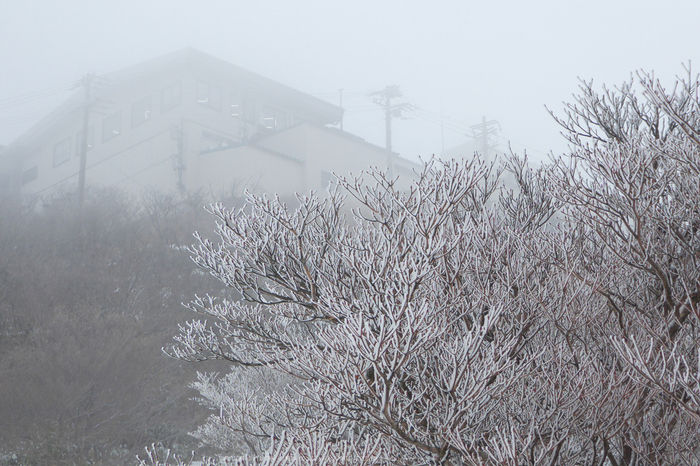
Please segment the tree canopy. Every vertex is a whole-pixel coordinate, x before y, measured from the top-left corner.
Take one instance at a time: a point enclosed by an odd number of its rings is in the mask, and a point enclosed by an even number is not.
[[[182,326],[171,355],[187,360],[222,359],[233,363],[230,375],[202,374],[195,386],[214,413],[196,434],[204,441],[223,448],[242,465],[374,464],[507,465],[538,464],[623,465],[698,464],[700,457],[700,138],[698,80],[689,75],[668,91],[649,75],[639,73],[637,82],[599,93],[589,83],[558,120],[571,143],[571,153],[537,170],[513,155],[505,165],[519,185],[513,190],[498,184],[499,170],[477,158],[466,162],[430,162],[408,191],[397,190],[394,180],[375,170],[368,179],[339,179],[339,188],[324,196],[301,197],[295,210],[275,198],[250,196],[244,209],[210,208],[218,220],[218,242],[203,239],[191,250],[197,263],[241,294],[238,300],[198,297],[189,306],[208,320],[193,320]]]

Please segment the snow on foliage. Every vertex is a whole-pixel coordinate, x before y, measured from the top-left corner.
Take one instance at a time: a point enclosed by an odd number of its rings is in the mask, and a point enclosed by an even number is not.
[[[507,163],[519,185],[518,192],[499,189],[493,168],[481,161],[429,163],[409,191],[399,191],[381,171],[372,172],[374,184],[347,178],[327,198],[303,197],[293,211],[275,198],[250,196],[246,207],[235,212],[216,205],[210,210],[218,219],[219,242],[204,240],[192,250],[196,262],[242,295],[240,302],[198,297],[190,308],[208,319],[185,323],[171,354],[185,360],[223,359],[232,362],[232,373],[222,378],[204,374],[195,385],[215,413],[197,434],[204,441],[228,449],[239,465],[411,464],[472,465],[573,464],[589,465],[694,464],[700,463],[700,116],[697,80],[683,80],[669,94],[652,77],[640,73],[640,83],[597,94],[588,83],[560,121],[572,143],[571,155],[535,172],[515,156]]]

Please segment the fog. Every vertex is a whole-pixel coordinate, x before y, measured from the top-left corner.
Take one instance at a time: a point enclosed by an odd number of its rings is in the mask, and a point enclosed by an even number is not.
[[[649,1],[528,2],[508,1],[472,2],[365,1],[337,2],[314,0],[252,2],[212,0],[195,2],[179,0],[96,2],[79,0],[64,2],[30,0],[4,3],[0,45],[0,144],[7,145],[68,96],[67,87],[88,72],[103,74],[186,47],[192,47],[338,105],[340,88],[343,92],[344,129],[378,145],[384,146],[383,111],[366,95],[390,85],[399,85],[407,101],[418,109],[394,121],[393,150],[414,161],[470,140],[471,126],[480,123],[483,116],[501,123],[497,142],[542,159],[550,150],[557,154],[566,150],[566,144],[544,105],[558,112],[577,90],[577,77],[615,86],[637,69],[655,70],[660,78],[673,78],[696,53],[700,32],[695,24],[700,12],[700,4],[684,1],[655,2]]]
[[[681,1],[467,1],[362,0],[339,2],[324,0],[161,0],[104,2],[92,0],[5,0],[1,4],[0,53],[0,149],[9,145],[74,94],[74,102],[52,116],[53,133],[47,130],[33,147],[19,143],[0,153],[0,456],[1,464],[127,464],[152,443],[184,453],[200,447],[190,433],[204,422],[210,411],[194,403],[188,384],[196,379],[195,371],[228,371],[228,363],[185,364],[161,353],[172,344],[178,326],[195,316],[182,306],[197,294],[237,300],[241,297],[198,268],[185,250],[195,230],[212,236],[214,219],[202,209],[218,194],[229,207],[243,207],[242,187],[282,193],[291,206],[294,193],[324,190],[337,174],[387,161],[387,173],[415,175],[416,163],[469,142],[479,148],[472,128],[486,119],[496,131],[491,142],[541,161],[567,152],[567,143],[547,109],[559,114],[578,92],[579,79],[613,87],[629,79],[636,70],[653,71],[667,86],[698,54],[700,3]],[[375,145],[321,125],[340,119],[341,110],[262,79],[262,89],[300,106],[272,110],[261,98],[250,122],[243,90],[234,104],[234,83],[205,83],[192,76],[186,100],[178,77],[157,75],[151,89],[112,91],[89,101],[90,79],[80,80],[94,72],[98,82],[114,71],[185,49],[192,55],[207,54],[345,109],[341,128]],[[404,96],[391,102],[405,104],[402,116],[393,119],[392,147],[404,160],[385,150],[385,115],[375,93],[397,85]],[[17,192],[34,208],[20,209],[8,195]],[[229,66],[220,81],[249,75]],[[304,104],[315,120],[294,114]],[[201,112],[186,126],[186,109]],[[236,178],[260,170],[268,177]],[[285,115],[277,133],[275,111]],[[217,193],[210,180],[221,174]]]

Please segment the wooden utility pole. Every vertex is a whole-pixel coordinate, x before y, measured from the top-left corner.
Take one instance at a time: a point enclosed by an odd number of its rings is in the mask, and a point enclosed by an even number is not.
[[[79,174],[78,197],[78,202],[79,212],[82,214],[84,202],[85,190],[86,167],[88,144],[88,133],[90,109],[91,105],[90,98],[90,93],[92,81],[95,75],[89,72],[81,82],[85,89],[85,98],[83,114],[83,125],[81,139],[80,162]]]

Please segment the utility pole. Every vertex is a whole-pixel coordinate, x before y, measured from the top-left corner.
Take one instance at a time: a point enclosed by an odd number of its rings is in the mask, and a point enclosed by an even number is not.
[[[407,103],[392,104],[390,99],[402,97],[402,93],[397,85],[392,86],[386,86],[385,90],[373,92],[368,95],[375,96],[374,102],[381,106],[385,113],[385,122],[387,162],[388,174],[390,178],[393,177],[393,154],[392,147],[391,120],[393,116],[400,117],[402,109],[409,109],[413,107]]]
[[[483,116],[481,124],[471,126],[472,132],[472,137],[477,140],[480,140],[482,148],[481,150],[483,158],[487,159],[491,148],[495,147],[495,145],[490,144],[489,136],[496,133],[496,125],[500,130],[500,125],[497,120],[493,120],[487,121],[485,116]]]
[[[80,161],[79,172],[78,201],[79,213],[82,214],[84,203],[85,181],[86,175],[86,167],[88,144],[88,133],[90,109],[91,105],[90,98],[90,91],[94,74],[89,72],[81,82],[85,89],[85,97],[83,115],[83,123],[81,139]]]
[[[181,192],[185,192],[184,177],[184,172],[185,168],[184,159],[184,118],[182,118],[180,124],[171,128],[171,137],[176,141],[177,153],[173,155],[173,167],[177,174],[178,181],[177,183],[177,187]]]

